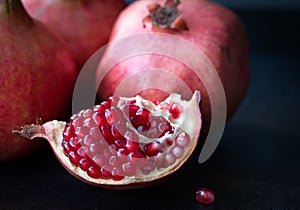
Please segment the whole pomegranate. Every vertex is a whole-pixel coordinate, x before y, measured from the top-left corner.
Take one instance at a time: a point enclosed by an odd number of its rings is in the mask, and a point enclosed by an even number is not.
[[[75,61],[63,40],[47,29],[44,25],[30,17],[26,12],[20,0],[12,0],[8,1],[0,0],[0,7],[0,76],[0,161],[19,159],[37,148],[38,144],[25,142],[19,137],[11,133],[11,129],[18,125],[34,121],[38,118],[44,120],[48,120],[56,118],[63,119],[69,113],[73,88],[78,72]]]
[[[105,44],[108,40],[113,24],[121,10],[126,6],[125,2],[122,0],[22,0],[27,11],[34,17],[46,24],[50,28],[62,36],[67,43],[78,63],[81,68],[87,60],[94,52]]]
[[[209,71],[216,71],[226,96],[227,117],[232,116],[246,93],[249,76],[249,53],[247,36],[243,25],[236,15],[228,9],[216,3],[205,0],[144,0],[133,2],[120,14],[114,26],[110,39],[111,45],[106,48],[104,54],[97,71],[97,83],[100,84],[98,94],[103,99],[120,91],[139,94],[146,98],[160,100],[170,93],[177,92],[184,96],[187,89],[190,93],[196,90],[200,90],[202,98],[200,106],[203,116],[203,135],[208,131],[212,113],[211,109],[212,103],[217,107],[221,104],[221,93],[211,76]],[[202,57],[196,56],[194,51],[189,51],[184,45],[178,50],[178,43],[182,40],[197,48],[202,53]],[[133,53],[129,56],[119,59],[122,52],[129,49],[140,53]],[[138,44],[128,42],[128,37],[136,38]],[[196,66],[195,69],[183,62],[181,58]],[[212,102],[210,95],[214,95],[218,99]],[[107,60],[111,60],[113,65],[107,66]],[[210,90],[206,89],[208,83],[212,83]],[[210,69],[203,66],[213,64]],[[151,52],[152,44],[154,49],[158,52]],[[140,54],[142,48],[147,49]],[[199,73],[207,77],[199,77]],[[143,36],[143,43],[140,42]],[[205,56],[206,61],[202,62]],[[154,85],[159,80],[159,84]],[[167,51],[168,55],[163,53]]]

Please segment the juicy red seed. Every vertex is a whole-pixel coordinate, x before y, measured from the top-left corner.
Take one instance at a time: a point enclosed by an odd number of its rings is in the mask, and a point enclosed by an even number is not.
[[[78,155],[85,158],[89,156],[87,154],[89,149],[85,146],[81,146],[77,151]]]
[[[69,158],[72,163],[77,166],[78,165],[81,158],[80,157],[76,152],[72,151],[69,153]]]
[[[92,117],[92,116],[94,113],[93,109],[88,109],[83,112],[83,117],[88,118]]]
[[[102,154],[104,152],[104,148],[103,144],[99,143],[95,144],[90,145],[89,151],[88,154],[91,155]]]
[[[126,132],[124,136],[127,140],[130,140],[135,142],[139,142],[139,138],[137,134],[131,130],[130,130],[126,131]]]
[[[117,106],[120,99],[118,96],[111,96],[111,98],[110,96],[108,100],[110,101],[112,107],[113,106]]]
[[[131,152],[135,152],[139,150],[139,142],[128,140],[127,139],[125,147],[126,149],[129,153]]]
[[[87,134],[84,138],[83,143],[88,146],[89,146],[96,143],[97,141],[97,139],[92,136],[88,135]]]
[[[165,165],[166,163],[165,167],[167,167],[173,164],[174,162],[175,164],[176,159],[174,155],[171,153],[169,153],[165,155]]]
[[[111,107],[111,102],[112,101],[109,100],[101,102],[100,106],[101,105],[104,109],[110,109]]]
[[[100,130],[105,140],[110,144],[112,144],[114,140],[114,137],[112,136],[111,129],[109,126],[101,126]]]
[[[139,151],[135,151],[137,152],[133,152],[129,154],[129,158],[132,162],[133,157],[135,159],[144,158],[144,155]]]
[[[155,169],[156,165],[155,161],[152,159],[144,159],[141,163],[141,165],[139,169],[143,174],[148,174]]]
[[[142,125],[146,126],[149,121],[150,115],[151,114],[149,110],[141,108],[142,109],[140,109],[136,112],[136,116],[141,125]]]
[[[215,198],[215,196],[212,190],[205,188],[198,188],[196,191],[195,196],[197,201],[204,204],[209,204],[213,202]]]
[[[114,146],[115,144],[117,149],[124,148],[126,143],[126,141],[124,140],[118,140],[120,139],[116,140],[115,139]]]
[[[126,162],[128,163],[124,163],[122,166],[123,172],[124,170],[125,175],[130,176],[131,176],[135,175],[136,171],[136,166],[131,162]]]
[[[153,142],[146,144],[144,147],[145,154],[149,157],[150,157],[157,155],[160,151],[161,153],[162,146],[160,142]]]
[[[173,147],[171,151],[173,155],[177,158],[179,158],[183,156],[184,152],[184,148],[178,146],[174,146],[176,147]]]
[[[182,113],[182,108],[178,103],[174,102],[169,108],[168,110],[170,113],[173,119],[178,119]]]
[[[64,139],[62,144],[64,151],[64,152],[67,157],[68,155],[72,149],[70,146],[69,142],[65,141]]]
[[[133,127],[137,129],[140,125],[141,125],[139,119],[138,121],[137,117],[130,117],[130,121]]]
[[[112,113],[111,111],[107,109],[105,112],[105,118],[108,124],[111,125],[114,123]]]
[[[184,132],[182,132],[176,137],[175,142],[175,144],[182,147],[186,147],[190,142],[190,138],[188,134]]]
[[[65,128],[63,132],[63,138],[67,140],[69,140],[73,137],[75,136],[75,131],[74,127],[70,124],[68,123]]]
[[[162,134],[158,137],[161,137],[168,132],[170,133],[174,133],[173,132],[172,126],[168,123],[170,122],[164,121],[166,122],[161,122],[158,126],[158,128],[161,133]]]
[[[85,135],[89,135],[90,131],[90,128],[86,126],[82,127],[76,127],[75,130],[75,134],[76,134],[78,138],[82,138],[83,139]]]
[[[113,125],[111,128],[111,132],[115,139],[119,139],[120,140],[124,139],[124,137],[120,132],[120,130],[119,130],[117,125]]]
[[[130,152],[122,148],[118,150],[118,156],[121,156],[119,157],[124,158],[126,156],[127,157],[128,156]]]
[[[93,161],[88,158],[84,158],[79,161],[79,166],[82,170],[86,171],[93,165]]]
[[[129,104],[131,105],[126,105],[128,106],[124,107],[124,110],[125,114],[129,116],[130,117],[136,116],[135,115],[137,111],[138,111],[140,107],[136,105],[132,104]]]
[[[132,100],[128,103],[131,104],[135,104],[136,102],[136,100]]]
[[[122,175],[122,174],[119,169],[115,168],[114,168],[112,172],[111,171],[112,177],[115,181],[119,181],[123,179],[125,177],[123,176]]]
[[[109,179],[112,178],[112,173],[111,175],[112,170],[112,167],[108,165],[104,165],[106,166],[101,167],[100,172],[101,170],[101,178],[105,179]]]
[[[81,147],[81,143],[79,139],[76,137],[72,137],[69,142],[70,145],[73,150],[76,150],[80,148]]]
[[[87,173],[90,177],[95,178],[101,178],[101,176],[100,167],[96,166],[90,166],[87,171]]]
[[[98,166],[100,167],[108,163],[109,162],[109,158],[106,156],[102,154],[98,154],[94,156],[93,159],[94,163]]]
[[[104,112],[98,113],[100,112],[96,112],[93,116],[93,119],[97,125],[97,126],[101,127],[99,126],[107,125],[107,121],[105,117]]]
[[[112,118],[114,123],[118,123],[120,119],[124,118],[123,115],[122,110],[117,107],[112,107],[111,110]]]

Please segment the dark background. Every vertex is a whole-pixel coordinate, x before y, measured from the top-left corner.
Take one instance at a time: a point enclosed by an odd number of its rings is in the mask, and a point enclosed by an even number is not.
[[[196,162],[199,154],[195,154],[181,170],[165,182],[152,188],[126,191],[115,191],[94,187],[83,183],[72,177],[60,164],[54,156],[49,147],[45,147],[39,152],[23,160],[13,163],[0,163],[0,209],[125,209],[209,209],[225,207],[252,208],[277,208],[300,207],[300,133],[299,129],[300,115],[300,45],[299,40],[300,0],[244,1],[224,0],[219,2],[231,8],[243,21],[248,32],[251,46],[251,80],[248,93],[236,114],[226,126],[222,140],[216,151],[208,161],[201,165]],[[194,198],[195,189],[202,186],[212,189],[216,195],[215,203],[209,205],[198,204]]]

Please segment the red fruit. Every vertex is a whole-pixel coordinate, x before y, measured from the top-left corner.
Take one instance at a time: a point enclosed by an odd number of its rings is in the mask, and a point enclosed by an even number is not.
[[[121,10],[126,6],[124,0],[46,0],[22,0],[26,9],[31,15],[44,23],[55,32],[62,36],[67,43],[78,63],[81,68],[89,57],[97,50],[107,43],[113,24]]]
[[[32,18],[25,12],[23,6],[19,0],[12,1],[0,1],[0,85],[0,160],[11,160],[20,158],[30,153],[38,147],[37,143],[25,143],[21,138],[11,134],[11,129],[18,125],[33,122],[39,117],[46,121],[54,119],[64,119],[69,113],[73,89],[77,75],[77,71],[75,62],[62,39],[52,32],[47,29],[44,25]]]
[[[54,120],[41,125],[24,126],[22,131],[12,131],[24,137],[32,139],[36,137],[46,138],[52,147],[57,157],[66,168],[75,176],[91,184],[114,188],[123,188],[142,186],[153,181],[158,180],[176,171],[189,157],[193,151],[197,143],[201,126],[201,119],[199,105],[200,96],[197,90],[190,101],[182,100],[180,95],[176,94],[172,94],[166,100],[167,104],[178,103],[182,107],[180,116],[177,120],[169,121],[168,119],[171,114],[169,111],[160,109],[160,104],[157,105],[139,96],[131,98],[119,97],[119,103],[106,107],[106,111],[118,110],[118,121],[126,121],[121,124],[114,119],[111,125],[106,123],[106,121],[97,121],[98,132],[95,131],[95,126],[87,127],[85,122],[93,119],[95,115],[91,111],[97,113],[101,106],[105,106],[105,102],[93,108],[85,110],[73,115],[68,123]],[[150,116],[155,113],[156,118],[163,119],[175,132],[163,131],[162,133],[150,137],[141,133],[132,125],[128,115],[128,105],[133,106],[137,106],[139,110],[148,110]],[[123,126],[119,131],[119,135],[112,135],[118,127],[114,124],[119,124]],[[81,131],[83,127],[85,131],[83,136],[81,132],[76,133],[77,130]],[[180,143],[166,144],[165,141],[172,142],[182,142]],[[150,130],[155,127],[153,122]],[[122,135],[122,140],[117,136]],[[159,123],[155,124],[158,128]],[[88,115],[83,113],[91,113]],[[184,139],[180,141],[177,139]]]
[[[205,188],[198,188],[196,191],[195,196],[197,201],[204,204],[209,204],[213,202],[215,198],[214,192],[209,189]]]
[[[97,84],[100,84],[98,91],[99,98],[105,99],[119,90],[118,94],[130,96],[138,94],[150,100],[161,100],[171,93],[179,93],[185,98],[196,90],[200,90],[202,101],[200,105],[203,116],[203,128],[207,131],[211,118],[211,97],[215,97],[214,103],[217,107],[227,102],[227,117],[231,116],[237,108],[246,92],[249,75],[249,57],[248,42],[244,27],[239,19],[228,9],[212,1],[196,0],[146,0],[144,1],[135,1],[122,11],[114,25],[110,38],[113,47],[107,48],[98,68]],[[177,40],[184,40],[197,49],[202,52],[201,56],[195,57],[194,51],[184,47],[177,49],[175,45],[181,42]],[[221,81],[226,95],[220,92],[211,73],[215,69]],[[103,75],[104,67],[108,60],[114,61],[113,66]],[[180,108],[173,106],[174,118],[180,113]],[[118,58],[123,51],[125,60]],[[141,48],[146,53],[137,53]],[[131,38],[137,42],[128,43]],[[209,89],[206,84],[213,84]],[[206,64],[212,67],[206,69]],[[198,76],[201,71],[202,78]]]

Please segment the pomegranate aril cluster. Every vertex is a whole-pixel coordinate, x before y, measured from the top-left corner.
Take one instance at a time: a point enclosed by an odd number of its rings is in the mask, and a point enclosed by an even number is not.
[[[134,100],[128,101],[124,104],[118,105],[120,98],[116,97],[111,97],[106,101],[92,108],[80,112],[72,116],[63,133],[63,139],[62,144],[65,155],[69,158],[72,163],[87,173],[90,177],[95,178],[121,180],[127,176],[143,176],[152,172],[173,165],[175,161],[183,156],[185,149],[190,142],[190,138],[188,134],[183,131],[175,131],[171,125],[164,117],[152,115],[152,112],[139,104]],[[180,115],[180,109],[175,105],[169,107],[171,116],[178,118]]]

